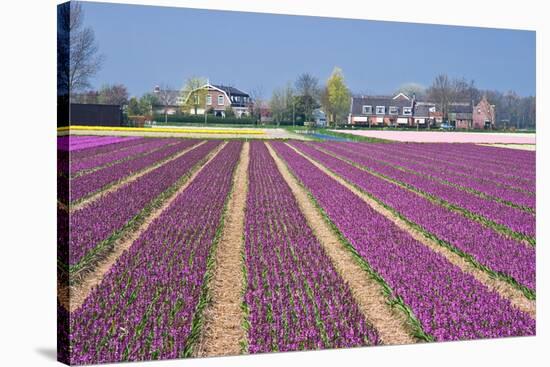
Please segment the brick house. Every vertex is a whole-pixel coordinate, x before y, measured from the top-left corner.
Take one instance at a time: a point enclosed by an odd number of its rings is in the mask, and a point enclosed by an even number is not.
[[[415,102],[414,96],[411,98],[402,93],[392,96],[371,96],[351,97],[350,113],[348,117],[348,123],[352,125],[385,126],[412,126],[414,122],[413,117],[413,110]]]
[[[196,91],[203,89],[207,89],[206,101],[197,101],[198,108],[196,110],[196,114],[204,114],[205,110],[210,111],[216,116],[225,117],[225,112],[227,108],[231,108],[237,117],[249,116],[252,105],[252,100],[248,94],[234,87],[221,85],[213,85],[208,83],[189,94],[182,104],[185,105],[188,98],[196,98],[201,99],[200,95],[193,93]],[[190,107],[186,112],[193,114],[195,114],[195,109]]]
[[[487,99],[485,94],[480,101],[473,109],[473,129],[493,129],[495,126],[495,106],[490,104]]]

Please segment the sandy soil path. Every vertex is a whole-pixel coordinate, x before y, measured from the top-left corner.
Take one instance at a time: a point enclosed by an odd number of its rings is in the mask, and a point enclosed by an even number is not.
[[[242,149],[239,162],[233,178],[233,189],[228,204],[226,222],[216,253],[214,271],[209,287],[211,291],[212,301],[204,311],[204,318],[203,331],[195,350],[198,357],[231,355],[239,354],[241,350],[241,342],[246,340],[246,332],[242,326],[244,317],[241,307],[244,282],[242,269],[243,265],[242,254],[244,245],[243,238],[245,211],[248,182],[249,150],[249,143],[245,142]]]

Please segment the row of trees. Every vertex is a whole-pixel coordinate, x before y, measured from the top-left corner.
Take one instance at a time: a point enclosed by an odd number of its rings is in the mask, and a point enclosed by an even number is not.
[[[107,84],[104,84],[99,91],[91,90],[81,93],[75,93],[72,98],[74,103],[103,104],[107,104],[124,105],[128,103],[129,94],[127,88],[122,84],[115,84],[111,85]]]
[[[285,122],[304,122],[313,120],[313,113],[315,109],[321,107],[326,114],[327,120],[330,124],[343,123],[349,111],[350,99],[351,94],[345,83],[344,77],[341,69],[336,67],[324,85],[320,85],[318,78],[308,73],[301,73],[294,82],[288,82],[284,87],[276,88],[273,92],[268,104],[272,114],[274,122],[278,123]],[[255,103],[255,108],[254,115],[259,116],[259,109],[265,106],[262,96],[256,90],[252,92]]]

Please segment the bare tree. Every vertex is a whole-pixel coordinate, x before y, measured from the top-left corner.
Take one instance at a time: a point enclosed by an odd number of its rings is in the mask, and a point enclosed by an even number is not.
[[[286,107],[285,94],[285,90],[282,88],[278,88],[273,91],[272,96],[270,102],[270,108],[271,108],[274,120],[279,127],[280,122],[284,119],[284,115]]]
[[[126,87],[122,84],[116,84],[112,85],[106,84],[101,87],[98,98],[99,103],[106,104],[123,105],[128,103],[128,99],[129,95]]]
[[[451,101],[453,97],[453,90],[451,82],[446,74],[439,74],[434,80],[432,86],[428,90],[428,94],[429,98],[435,101],[438,105],[443,115],[444,119],[447,119],[448,115],[448,108]]]
[[[176,103],[179,93],[179,92],[172,89],[168,84],[162,83],[158,90],[157,95],[159,102],[163,105],[164,109],[165,119],[165,123],[167,123],[168,108]]]
[[[304,112],[306,121],[312,117],[313,109],[317,106],[320,95],[319,80],[314,76],[308,73],[301,73],[295,82],[295,88],[298,96],[301,100],[302,104],[304,108]]]
[[[84,13],[81,2],[69,2],[71,3],[61,4],[58,8],[58,90],[69,95],[73,95],[76,93],[91,87],[89,79],[99,71],[104,57],[98,54],[98,45],[95,39],[94,31],[89,27],[84,27],[83,21],[84,17]]]
[[[471,103],[470,94],[470,86],[468,82],[467,82],[465,78],[456,78],[451,81],[451,90],[452,88],[451,96],[451,102],[466,102]]]
[[[249,93],[252,100],[251,111],[251,115],[257,118],[258,121],[261,122],[261,118],[262,110],[265,106],[264,91],[263,86],[259,85],[251,89]]]

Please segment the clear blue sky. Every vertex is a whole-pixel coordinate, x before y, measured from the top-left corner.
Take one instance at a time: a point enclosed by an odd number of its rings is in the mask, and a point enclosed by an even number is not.
[[[122,83],[127,86],[131,95],[141,95],[162,82],[179,89],[191,75],[208,77],[213,84],[231,84],[246,91],[258,87],[263,89],[265,97],[269,97],[273,89],[293,80],[302,72],[312,73],[324,83],[335,65],[342,68],[348,85],[353,92],[390,93],[403,83],[414,82],[428,87],[439,72],[474,80],[481,89],[514,90],[521,96],[535,95],[535,32],[525,31],[388,22],[189,9],[100,3],[84,3],[85,24],[94,29],[100,50],[106,58],[102,69],[91,82],[97,89],[104,83]]]

